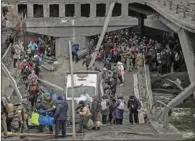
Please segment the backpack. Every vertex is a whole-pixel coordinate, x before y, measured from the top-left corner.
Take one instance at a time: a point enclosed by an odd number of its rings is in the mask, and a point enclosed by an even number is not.
[[[11,54],[15,54],[16,52],[15,48],[13,47],[11,47]]]
[[[101,106],[102,110],[106,110],[108,108],[107,105],[107,100],[104,100],[101,102]]]
[[[33,84],[31,84],[30,87],[30,91],[37,91],[38,87],[37,89],[37,85]]]
[[[14,116],[14,105],[11,103],[7,103],[5,106],[6,111],[8,119],[9,118],[13,118]]]
[[[123,100],[121,100],[120,105],[119,103],[118,109],[123,110],[125,109],[125,105]]]

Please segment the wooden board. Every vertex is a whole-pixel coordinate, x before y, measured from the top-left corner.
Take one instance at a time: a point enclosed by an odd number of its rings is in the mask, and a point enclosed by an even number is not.
[[[35,136],[39,137],[50,136],[54,136],[54,134],[38,133],[18,133],[8,132],[8,137],[9,135],[12,136]],[[67,133],[66,136],[72,136],[72,133]]]

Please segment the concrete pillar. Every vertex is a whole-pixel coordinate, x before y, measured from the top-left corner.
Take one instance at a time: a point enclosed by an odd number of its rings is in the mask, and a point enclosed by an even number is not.
[[[27,5],[27,17],[29,18],[33,18],[34,11],[33,10],[33,4],[29,3]]]
[[[81,4],[80,3],[76,3],[75,6],[75,17],[81,17]]]
[[[49,18],[49,4],[47,3],[46,2],[43,6],[44,10],[43,8],[44,14],[44,18]]]
[[[190,40],[189,36],[187,32],[185,31],[183,30],[185,29],[181,29],[178,33],[180,42],[182,49],[183,54],[187,68],[188,73],[190,81],[192,84],[195,80],[195,54],[193,52],[193,42],[194,41],[190,41],[193,40],[193,39]],[[194,93],[194,99],[195,97],[195,91]]]
[[[90,6],[90,17],[94,18],[95,16],[96,18],[96,3],[91,3]]]
[[[128,3],[124,2],[121,3],[122,9],[122,15],[123,17],[127,17],[128,15]]]
[[[59,17],[65,17],[65,4],[61,3],[60,5],[59,3]]]
[[[144,34],[144,18],[142,17],[138,17],[138,25],[140,32],[141,36],[145,35]]]
[[[69,55],[68,40],[70,39],[62,37],[57,37],[55,40],[55,50],[57,59],[59,57],[64,57],[64,56],[68,57]]]

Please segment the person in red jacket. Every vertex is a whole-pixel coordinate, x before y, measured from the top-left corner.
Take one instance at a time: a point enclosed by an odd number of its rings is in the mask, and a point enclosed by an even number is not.
[[[26,68],[27,66],[29,73],[31,70],[31,66],[29,62],[28,62],[24,59],[20,64],[20,68],[21,74],[23,72],[24,68]]]

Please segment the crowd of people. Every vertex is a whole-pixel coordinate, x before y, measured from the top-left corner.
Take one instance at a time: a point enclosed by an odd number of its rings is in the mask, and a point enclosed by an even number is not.
[[[35,42],[34,40],[30,41],[30,42],[27,47],[23,47],[23,42],[20,41],[13,43],[11,37],[9,37],[7,42],[12,43],[11,52],[13,59],[13,67],[19,69],[20,75],[19,77],[26,86],[27,96],[27,100],[23,99],[21,103],[17,104],[14,106],[11,100],[5,96],[3,96],[1,103],[2,124],[4,135],[7,136],[7,132],[16,131],[23,132],[30,128],[29,121],[29,116],[32,116],[33,111],[40,111],[40,110],[48,112],[53,116],[56,121],[56,126],[59,126],[58,122],[59,118],[67,117],[64,115],[60,117],[61,111],[59,111],[59,106],[64,102],[59,101],[63,99],[59,97],[52,91],[48,92],[50,93],[43,94],[42,90],[40,89],[38,81],[38,77],[40,72],[40,66],[42,65],[44,58],[45,55],[49,56],[48,54],[49,52],[45,50],[45,42],[40,38],[38,38]],[[43,129],[41,125],[40,127],[40,131],[44,130]],[[54,107],[55,111],[52,109]],[[58,107],[54,106],[58,105]],[[20,137],[23,138],[23,136]],[[47,54],[44,53],[46,52]]]
[[[172,36],[168,37],[168,39],[164,39],[160,42],[147,37],[142,37],[137,33],[136,32],[131,30],[132,29],[125,29],[123,30],[119,30],[112,32],[110,32],[106,33],[105,37],[98,55],[99,58],[106,58],[111,61],[117,63],[115,62],[121,61],[125,66],[125,67],[128,71],[132,69],[137,68],[141,71],[142,65],[143,67],[144,62],[148,64],[152,73],[154,71],[159,73],[160,74],[170,73],[172,71],[185,71],[186,69],[184,61],[184,59],[179,41],[179,40],[176,34]]]
[[[95,68],[96,71],[100,71],[102,74],[104,94],[100,99],[95,95],[92,100],[88,97],[86,92],[84,92],[83,96],[88,98],[79,101],[75,111],[79,116],[79,128],[78,132],[82,133],[84,128],[85,129],[101,130],[101,125],[112,124],[120,125],[123,124],[125,106],[129,109],[129,122],[132,124],[139,123],[138,114],[141,107],[140,101],[135,96],[131,95],[126,103],[123,98],[123,94],[116,94],[116,89],[118,84],[123,85],[124,82],[125,70],[130,71],[133,69],[138,69],[138,72],[142,73],[144,64],[147,63],[149,66],[151,71],[157,71],[161,74],[170,73],[172,68],[175,71],[181,71],[181,64],[184,64],[179,41],[176,35],[170,38],[166,41],[158,42],[146,37],[142,37],[135,32],[128,29],[120,30],[106,33],[105,37],[100,50],[99,50],[97,58],[98,59],[104,62],[104,69]],[[36,41],[32,40],[27,47],[23,47],[23,42],[19,41],[13,45],[11,51],[14,60],[12,65],[16,68],[19,67],[23,81],[26,86],[28,96],[27,100],[23,100],[15,111],[13,105],[9,99],[5,97],[1,102],[2,123],[5,137],[7,135],[7,131],[18,131],[23,132],[33,127],[28,122],[30,116],[31,118],[31,123],[38,126],[39,132],[43,132],[48,125],[50,132],[54,132],[56,138],[60,137],[58,135],[60,128],[62,131],[62,137],[66,137],[66,127],[68,123],[68,105],[66,101],[63,97],[57,95],[53,90],[43,93],[39,86],[38,79],[40,70],[39,67],[43,63],[45,54],[46,56],[52,55],[52,49],[46,51],[45,43],[40,37]],[[46,117],[52,118],[51,123],[43,123],[37,121],[33,118],[37,114]],[[86,64],[86,69],[89,69],[89,64],[93,56],[90,52],[83,61],[83,64]],[[77,51],[79,50],[78,46],[73,46],[72,51],[73,59],[78,61]],[[15,123],[18,123],[18,129],[17,127]]]

